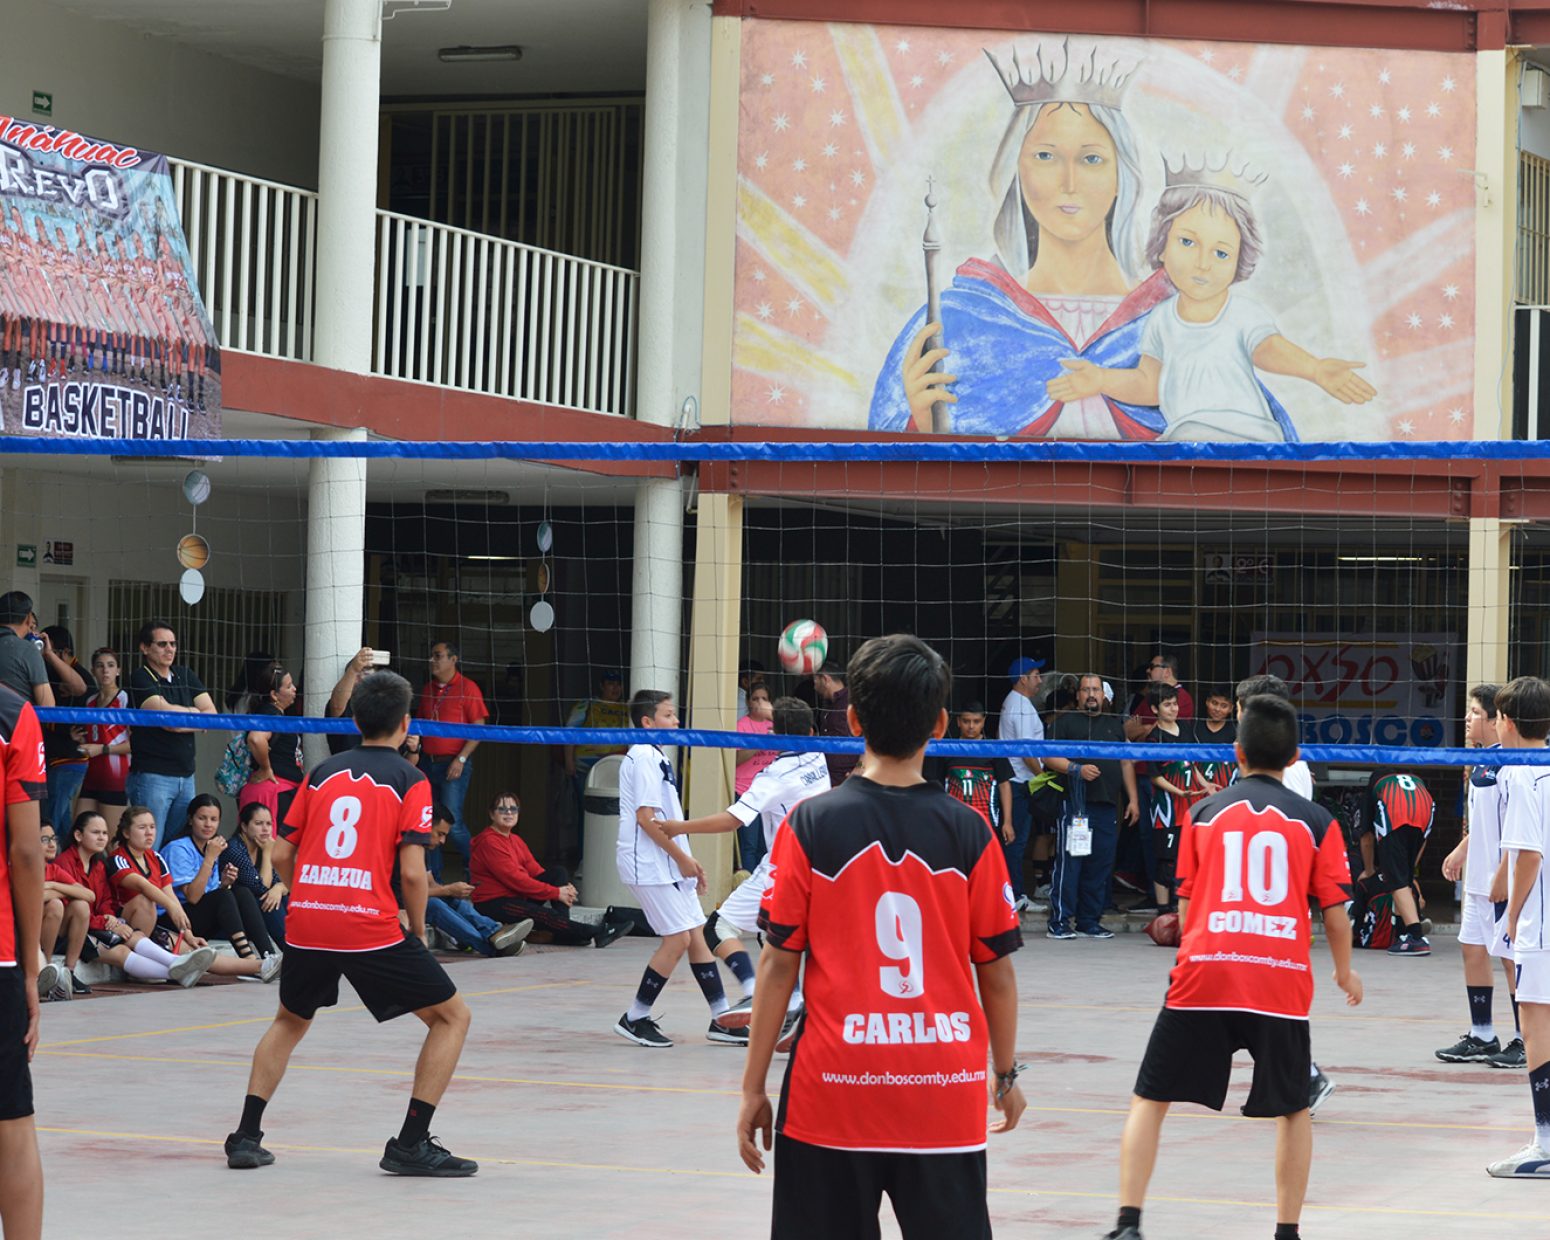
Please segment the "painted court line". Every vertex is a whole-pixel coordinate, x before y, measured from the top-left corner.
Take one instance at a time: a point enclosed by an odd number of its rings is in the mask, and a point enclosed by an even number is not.
[[[747,1171],[597,1163],[468,1154],[481,1164],[583,1171],[625,1173],[658,1176],[688,1176],[704,1179],[748,1179]],[[1331,1205],[1309,1202],[1304,1208],[1311,1211],[1423,1218],[1464,1218],[1543,1223],[1545,1214],[1471,1209],[1417,1209],[1398,1207]],[[47,1126],[39,1125],[38,1132],[47,1134],[214,1147],[222,1146],[221,1139]],[[1243,1209],[1273,1210],[1275,1202],[1203,1197],[1151,1195],[1152,1202]],[[988,1192],[1002,1196],[1095,1200],[1112,1200],[1113,1192],[991,1187]],[[277,1152],[327,1153],[377,1156],[377,1147],[342,1147],[272,1142],[268,1147]]]

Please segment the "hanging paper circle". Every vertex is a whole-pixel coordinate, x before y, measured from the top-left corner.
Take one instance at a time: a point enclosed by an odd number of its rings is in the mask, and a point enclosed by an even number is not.
[[[536,533],[537,547],[541,553],[549,552],[553,544],[553,527],[546,519],[538,525]]]
[[[203,597],[205,590],[205,583],[202,575],[196,568],[189,568],[180,576],[179,589],[180,596],[185,603],[191,606],[197,604]]]
[[[534,631],[542,633],[550,630],[554,624],[555,614],[553,606],[546,600],[541,599],[534,604],[530,612],[530,624]]]
[[[210,548],[208,542],[201,536],[195,533],[190,533],[182,537],[177,546],[177,557],[180,564],[189,569],[201,569],[207,565],[210,557]]]
[[[207,500],[211,492],[211,481],[208,475],[200,470],[196,469],[189,472],[183,481],[182,488],[185,499],[192,505],[197,507]]]

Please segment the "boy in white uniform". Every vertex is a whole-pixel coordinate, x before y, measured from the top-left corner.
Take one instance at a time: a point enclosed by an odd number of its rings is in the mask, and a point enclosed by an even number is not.
[[[766,854],[748,879],[733,891],[707,921],[703,933],[714,954],[738,977],[748,1001],[754,996],[754,974],[748,954],[736,935],[757,933],[759,907],[771,880],[770,854],[777,830],[797,803],[832,788],[829,770],[824,754],[784,751],[756,777],[746,792],[724,812],[691,821],[665,821],[661,825],[667,835],[729,832],[762,818]],[[814,732],[813,708],[793,697],[782,697],[774,703],[773,733],[777,736],[811,736]],[[786,1050],[803,1004],[799,984],[789,1000],[785,1025],[777,1050]]]
[[[705,887],[705,872],[688,849],[669,838],[661,828],[661,819],[682,819],[683,812],[673,768],[660,747],[654,744],[631,745],[620,767],[620,825],[616,856],[620,880],[629,886],[653,930],[663,939],[646,967],[634,1001],[614,1027],[615,1032],[643,1047],[662,1048],[673,1046],[650,1015],[656,999],[685,952],[689,953],[691,970],[713,1014],[706,1038],[712,1042],[747,1045],[748,1004],[732,1017],[719,973],[703,934],[705,918],[697,896]],[[644,689],[636,693],[629,704],[630,722],[636,727],[674,729],[679,723],[671,693]]]
[[[1500,773],[1503,790],[1502,846],[1509,858],[1510,892],[1506,924],[1511,934],[1517,974],[1517,990],[1533,1108],[1535,1136],[1522,1150],[1487,1167],[1492,1177],[1538,1179],[1550,1184],[1550,923],[1550,895],[1544,863],[1550,844],[1550,768],[1539,766],[1509,766]],[[1550,731],[1550,685],[1538,677],[1520,677],[1508,683],[1496,697],[1498,732],[1503,746],[1509,749],[1544,748]]]
[[[1435,1051],[1436,1058],[1445,1062],[1484,1062],[1498,1068],[1524,1068],[1526,1058],[1520,1033],[1500,1049],[1493,1019],[1492,957],[1501,959],[1513,1004],[1515,1028],[1519,1026],[1511,942],[1504,923],[1507,872],[1501,849],[1502,771],[1493,765],[1477,764],[1469,768],[1467,830],[1462,840],[1443,862],[1443,876],[1452,881],[1463,880],[1464,891],[1459,934],[1471,1020],[1469,1031],[1454,1045]],[[1498,750],[1496,696],[1501,686],[1483,683],[1470,691],[1465,718],[1466,745]]]

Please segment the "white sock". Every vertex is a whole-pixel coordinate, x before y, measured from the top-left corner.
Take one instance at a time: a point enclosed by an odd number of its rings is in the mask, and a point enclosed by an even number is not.
[[[133,948],[133,952],[150,960],[169,967],[177,961],[178,957],[153,942],[148,938],[143,938],[136,942]]]
[[[1494,1029],[1494,1025],[1488,1025],[1484,1026],[1472,1025],[1470,1030],[1471,1036],[1481,1041],[1488,1042],[1494,1040],[1497,1036]]]
[[[748,981],[741,983],[744,998],[750,1000],[754,998],[755,990],[755,983],[753,979],[749,979]]]
[[[124,971],[134,978],[143,981],[164,980],[168,975],[167,966],[156,962],[139,954],[131,953],[124,962]]]

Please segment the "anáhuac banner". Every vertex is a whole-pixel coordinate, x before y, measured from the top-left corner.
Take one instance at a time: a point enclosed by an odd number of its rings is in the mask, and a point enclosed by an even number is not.
[[[166,156],[0,115],[0,407],[5,435],[153,440],[214,437],[220,433],[221,389],[219,353],[214,328],[199,295]]]

